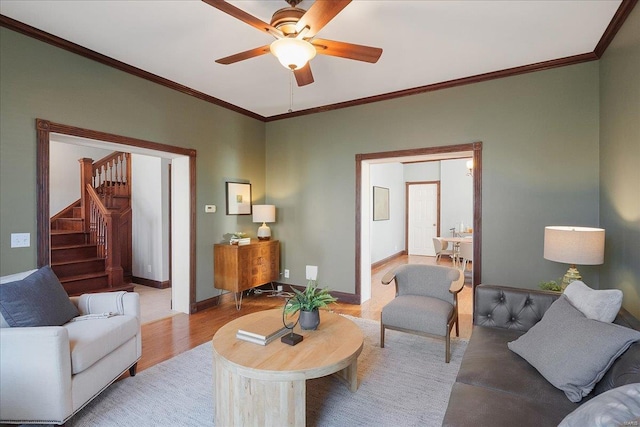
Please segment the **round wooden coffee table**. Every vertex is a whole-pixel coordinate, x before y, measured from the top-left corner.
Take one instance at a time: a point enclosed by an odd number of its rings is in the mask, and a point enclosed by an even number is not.
[[[282,316],[282,309],[276,309],[249,314],[226,324],[213,336],[215,426],[252,426],[261,425],[284,426],[306,426],[306,380],[329,375],[335,373],[346,382],[352,392],[357,391],[357,358],[363,347],[363,333],[355,323],[337,314],[322,310],[320,327],[315,331],[304,331],[296,327],[295,332],[303,336],[304,340],[295,346],[284,344],[278,339],[264,346],[236,339],[237,330],[262,318]]]

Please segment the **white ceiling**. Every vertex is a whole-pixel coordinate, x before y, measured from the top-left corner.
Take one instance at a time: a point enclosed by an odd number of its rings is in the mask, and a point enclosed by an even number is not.
[[[318,54],[310,63],[316,83],[300,88],[293,84],[293,111],[299,111],[565,57],[593,52],[620,4],[621,0],[419,1],[354,0],[319,32],[318,37],[383,48],[383,54],[376,65]],[[0,13],[54,35],[265,117],[286,113],[290,106],[290,73],[270,54],[229,65],[216,64],[215,59],[271,43],[271,37],[198,0],[110,0],[0,0]],[[231,3],[268,23],[273,12],[288,5],[282,0],[254,1],[231,1]],[[308,9],[314,1],[304,0],[298,7]]]

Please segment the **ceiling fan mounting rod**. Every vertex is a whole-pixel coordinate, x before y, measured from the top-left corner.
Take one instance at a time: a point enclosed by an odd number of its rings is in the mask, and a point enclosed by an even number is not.
[[[302,0],[284,0],[292,7],[296,7]]]

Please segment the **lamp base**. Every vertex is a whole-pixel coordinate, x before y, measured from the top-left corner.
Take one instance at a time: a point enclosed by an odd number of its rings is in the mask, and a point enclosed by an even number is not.
[[[292,332],[289,334],[287,334],[282,337],[281,338],[281,342],[289,345],[294,346],[299,343],[303,340],[303,336]]]
[[[562,291],[572,282],[576,280],[581,280],[582,278],[579,272],[575,266],[576,265],[571,265],[567,272],[563,277],[562,284],[561,282],[561,287]]]
[[[261,240],[270,240],[271,236],[271,231],[269,227],[263,222],[262,226],[259,227],[257,234],[258,239]]]

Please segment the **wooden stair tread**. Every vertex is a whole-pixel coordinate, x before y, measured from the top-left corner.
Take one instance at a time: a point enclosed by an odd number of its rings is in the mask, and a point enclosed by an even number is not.
[[[51,234],[61,235],[74,234],[89,234],[84,231],[74,230],[70,230],[58,229],[56,230],[50,230]]]
[[[70,249],[79,248],[90,247],[94,247],[98,246],[95,244],[88,243],[84,244],[79,244],[63,245],[51,247],[51,250],[61,249]]]
[[[69,276],[64,277],[59,279],[61,283],[84,280],[103,277],[108,277],[108,274],[105,272],[99,272],[95,273],[88,273],[79,275]]]
[[[89,258],[74,259],[66,261],[51,262],[50,264],[53,268],[53,266],[57,266],[73,264],[77,264],[85,262],[101,261],[105,259],[104,258],[98,257],[93,257]]]
[[[70,296],[78,296],[84,294],[90,293],[111,292],[121,291],[132,292],[134,288],[134,284],[122,284],[124,285],[113,287],[108,287],[104,288],[94,289],[90,291],[86,291],[78,293],[72,293],[68,295]]]

